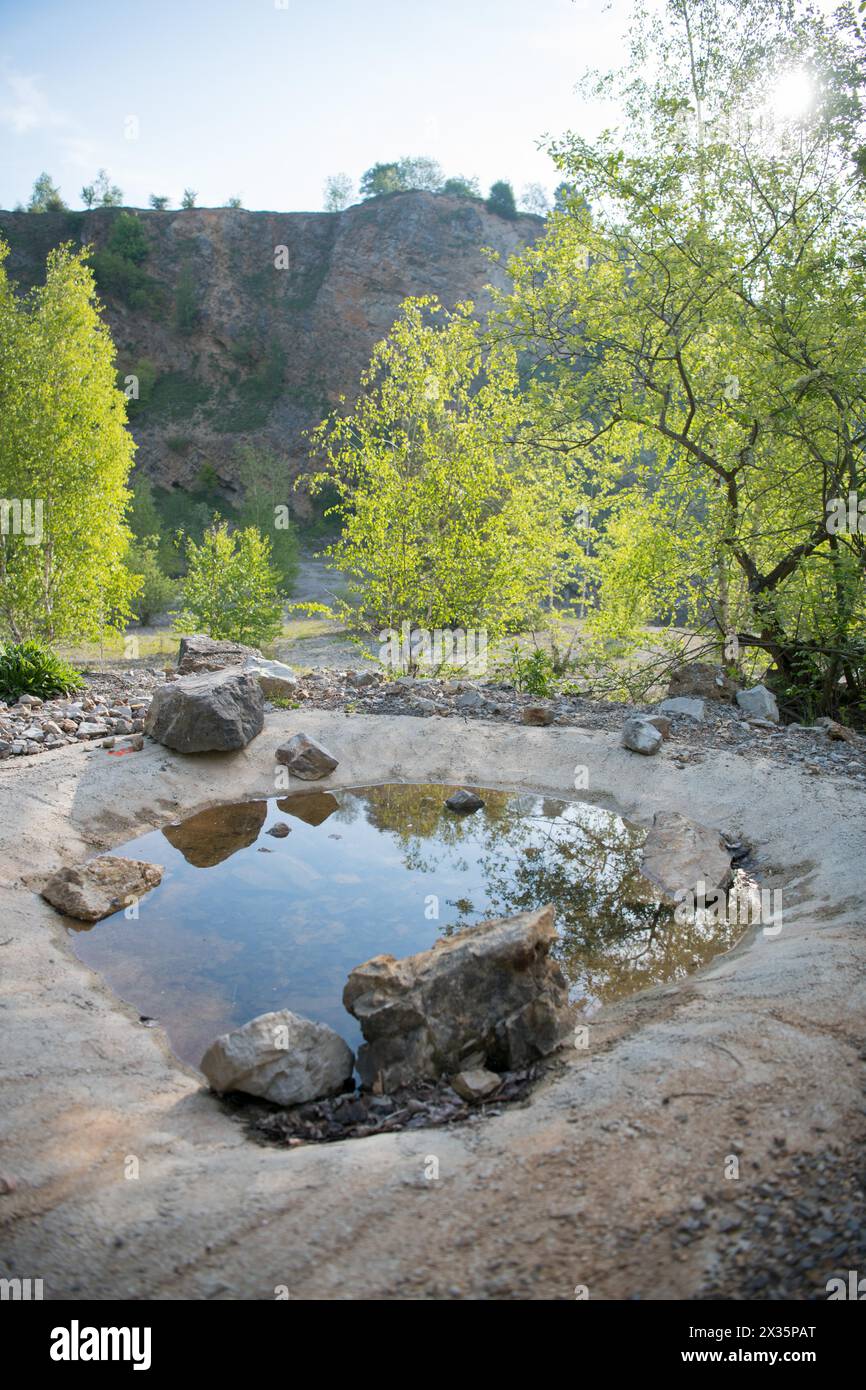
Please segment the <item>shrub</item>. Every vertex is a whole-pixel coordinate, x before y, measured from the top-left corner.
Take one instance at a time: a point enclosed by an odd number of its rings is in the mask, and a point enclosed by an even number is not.
[[[147,258],[150,248],[148,239],[141,222],[134,213],[123,211],[114,220],[107,244],[108,250],[139,266]]]
[[[491,187],[490,192],[486,205],[489,211],[510,220],[517,219],[517,209],[514,194],[510,183],[503,181],[497,181]]]
[[[175,583],[161,569],[158,558],[159,542],[157,536],[151,536],[131,544],[127,557],[127,566],[131,573],[142,579],[142,586],[132,603],[132,610],[135,617],[142,625],[147,625],[156,617],[167,611],[174,600],[176,589]]]
[[[7,701],[16,701],[23,693],[44,699],[83,688],[84,682],[80,674],[42,643],[33,640],[23,642],[0,644],[0,697]]]
[[[282,605],[279,591],[280,577],[272,564],[270,544],[253,526],[231,533],[226,522],[218,522],[205,535],[200,545],[190,538],[187,542],[187,574],[182,591],[183,611],[177,615],[178,629],[204,631],[213,638],[231,640],[259,646],[277,636],[282,626]]]
[[[198,297],[191,268],[185,264],[180,271],[175,292],[175,326],[178,332],[185,334],[191,334],[198,325],[200,314]]]
[[[555,666],[552,658],[545,650],[535,649],[530,655],[524,655],[516,643],[510,649],[508,658],[501,668],[501,676],[510,682],[520,692],[537,697],[546,697],[552,695],[555,689]]]

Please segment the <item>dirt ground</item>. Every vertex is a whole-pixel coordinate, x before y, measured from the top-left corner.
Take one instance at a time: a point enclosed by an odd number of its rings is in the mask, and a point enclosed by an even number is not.
[[[864,1268],[862,1175],[856,1170],[864,1132],[866,910],[862,890],[864,794],[855,788],[729,751],[711,751],[698,766],[674,767],[675,743],[648,761],[620,749],[616,732],[357,715],[308,709],[269,714],[264,732],[239,754],[181,757],[149,742],[139,754],[118,759],[89,744],[2,765],[0,782],[0,1275],[43,1279],[46,1298],[243,1299],[412,1299],[823,1297],[836,1268]],[[322,788],[395,780],[455,782],[569,794],[578,765],[589,768],[588,798],[643,824],[660,808],[676,809],[752,846],[762,883],[783,890],[784,924],[778,936],[751,929],[737,949],[680,985],[657,988],[599,1013],[586,1048],[568,1046],[530,1101],[453,1128],[418,1130],[290,1150],[259,1146],[169,1051],[160,1029],[148,1028],[71,954],[58,918],[35,892],[49,872],[219,800],[275,794],[273,749],[300,728],[322,739],[341,761]]]

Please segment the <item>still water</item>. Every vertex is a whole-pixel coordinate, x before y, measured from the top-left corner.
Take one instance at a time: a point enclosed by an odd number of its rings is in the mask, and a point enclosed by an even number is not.
[[[654,903],[638,870],[645,832],[597,806],[535,795],[480,790],[485,809],[458,817],[442,805],[453,786],[391,784],[351,790],[301,792],[287,797],[222,805],[131,841],[112,852],[164,865],[164,881],[139,904],[137,920],[120,912],[91,926],[68,926],[75,952],[143,1015],[160,1020],[178,1056],[196,1066],[213,1038],[263,1012],[285,1008],[330,1025],[357,1049],[361,1030],[340,1001],[349,970],[378,953],[405,956],[431,946],[440,936],[485,919],[554,903],[557,915],[560,957],[575,1001],[587,1010],[659,982],[681,978],[733,944],[739,930],[724,923],[678,925],[670,909]],[[279,822],[291,828],[281,839],[268,833]]]

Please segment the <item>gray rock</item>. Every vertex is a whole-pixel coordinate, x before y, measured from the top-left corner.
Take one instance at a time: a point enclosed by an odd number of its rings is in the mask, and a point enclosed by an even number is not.
[[[176,751],[186,753],[238,750],[261,732],[264,721],[264,697],[255,676],[235,668],[208,674],[188,676],[160,687],[155,693],[144,722],[144,729],[155,740]]]
[[[335,770],[338,765],[338,760],[318,742],[304,733],[299,733],[277,749],[275,755],[277,762],[286,766],[292,775],[305,780],[315,780],[325,777]]]
[[[309,1020],[286,1009],[258,1016],[242,1027],[222,1035],[208,1048],[201,1062],[201,1069],[212,1088],[218,1092],[240,1091],[283,1105],[294,1105],[340,1092],[352,1076],[354,1059],[351,1050],[342,1038],[327,1025]]]
[[[641,715],[632,715],[627,718],[623,725],[621,736],[621,745],[628,750],[645,755],[655,755],[659,750],[663,741],[662,732],[647,718]]]
[[[658,707],[660,713],[668,715],[683,715],[700,722],[705,719],[705,702],[702,698],[675,697],[663,700]]]
[[[761,683],[750,689],[736,692],[736,703],[751,718],[767,720],[773,723],[779,723],[779,713],[776,700],[772,693]]]
[[[479,690],[473,688],[469,688],[459,695],[455,703],[457,708],[464,709],[477,709],[483,707],[486,703],[486,699]]]
[[[679,900],[677,895],[697,891],[699,884],[704,883],[706,895],[727,887],[732,879],[731,854],[718,831],[689,821],[678,812],[659,812],[654,815],[652,827],[643,846],[641,872],[660,892],[664,901],[671,903]]]
[[[476,1102],[486,1099],[499,1089],[502,1083],[499,1075],[482,1067],[461,1071],[453,1076],[450,1083],[459,1096],[468,1102]]]
[[[92,738],[109,733],[109,727],[104,721],[98,720],[92,721],[82,721],[77,727],[77,731],[79,738]]]
[[[76,867],[65,867],[56,872],[42,888],[41,895],[59,911],[78,920],[93,922],[100,920],[141,898],[145,893],[159,884],[164,873],[161,865],[114,856],[101,856]]]
[[[483,808],[485,803],[477,794],[465,789],[460,789],[448,797],[444,803],[447,808],[459,814],[468,814]]]
[[[459,1073],[465,1057],[473,1051],[483,1052],[491,1069],[513,1070],[553,1051],[572,1026],[566,979],[550,952],[557,939],[553,907],[480,924],[439,941],[431,950],[398,960],[389,954],[376,957],[351,971],[343,995],[343,1004],[360,1022],[365,1040],[356,1061],[363,1081],[387,1091],[417,1079]]]
[[[267,833],[276,838],[284,838],[291,833],[291,827],[285,822],[277,822],[268,829]]]
[[[281,662],[263,659],[249,658],[245,661],[243,669],[252,673],[257,680],[265,697],[269,699],[278,698],[292,698],[297,694],[298,678],[289,666]]]
[[[258,649],[235,642],[213,639],[202,634],[194,634],[180,639],[177,668],[179,675],[206,673],[242,665],[250,658],[261,658],[262,654]]]

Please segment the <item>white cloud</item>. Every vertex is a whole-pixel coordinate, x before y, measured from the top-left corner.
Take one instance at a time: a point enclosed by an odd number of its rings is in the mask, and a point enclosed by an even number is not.
[[[40,89],[38,80],[35,76],[17,72],[6,65],[0,72],[0,123],[17,134],[27,134],[33,131],[69,128],[71,122],[67,115],[53,107]]]

